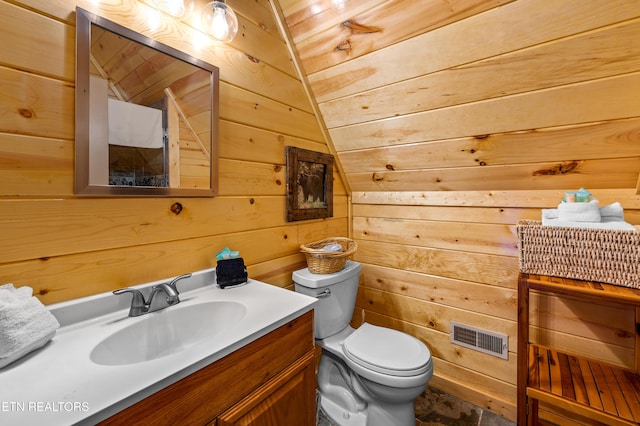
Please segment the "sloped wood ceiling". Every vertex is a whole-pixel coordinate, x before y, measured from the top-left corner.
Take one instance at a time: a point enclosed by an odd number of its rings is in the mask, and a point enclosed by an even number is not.
[[[640,145],[628,141],[638,128],[637,118],[640,107],[636,89],[640,88],[640,77],[635,73],[640,67],[640,37],[639,8],[637,1],[581,0],[477,0],[455,1],[433,0],[279,0],[303,68],[349,182],[352,191],[404,191],[558,189],[579,187],[598,188],[635,188],[640,170]]]

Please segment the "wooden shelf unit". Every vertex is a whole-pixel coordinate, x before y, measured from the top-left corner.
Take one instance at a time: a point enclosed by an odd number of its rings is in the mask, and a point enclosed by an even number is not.
[[[636,367],[634,371],[594,360],[574,354],[569,354],[529,342],[529,290],[552,293],[601,302],[612,302],[635,306],[637,313],[640,306],[640,289],[586,281],[521,273],[519,277],[518,290],[518,369],[517,388],[518,422],[520,426],[538,424],[538,405],[540,400],[566,411],[609,425],[640,425],[640,376],[638,372],[638,353],[639,349],[636,344]]]

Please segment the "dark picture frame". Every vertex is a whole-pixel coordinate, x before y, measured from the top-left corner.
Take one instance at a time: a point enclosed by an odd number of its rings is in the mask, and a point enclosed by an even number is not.
[[[286,146],[287,170],[287,222],[332,217],[333,213],[333,167],[334,159],[333,155],[303,149],[291,146]]]

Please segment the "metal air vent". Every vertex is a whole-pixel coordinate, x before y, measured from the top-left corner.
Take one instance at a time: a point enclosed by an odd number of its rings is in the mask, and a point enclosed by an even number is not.
[[[450,323],[450,342],[467,348],[475,350],[504,359],[508,359],[508,336],[506,335],[484,330],[452,321]]]

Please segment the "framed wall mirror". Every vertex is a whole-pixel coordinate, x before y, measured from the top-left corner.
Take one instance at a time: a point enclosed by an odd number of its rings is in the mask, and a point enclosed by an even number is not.
[[[83,9],[77,7],[76,60],[76,129],[75,152],[75,193],[80,195],[107,196],[142,196],[211,197],[217,195],[218,173],[218,118],[219,74],[218,68]]]

